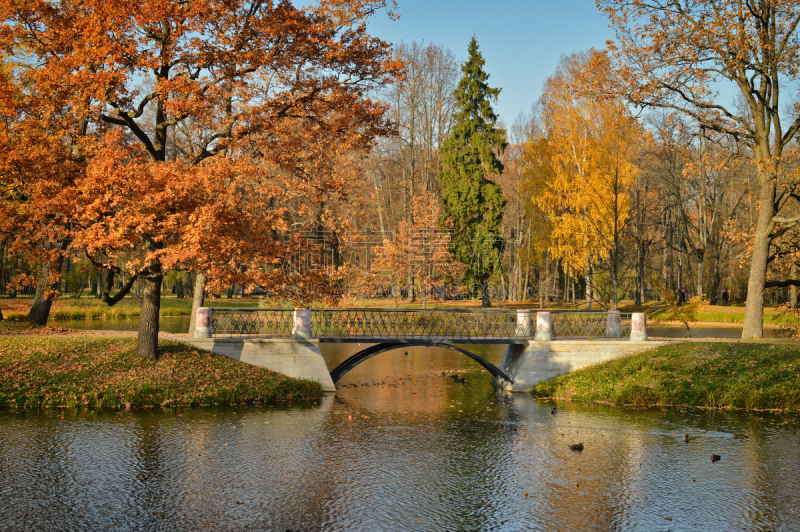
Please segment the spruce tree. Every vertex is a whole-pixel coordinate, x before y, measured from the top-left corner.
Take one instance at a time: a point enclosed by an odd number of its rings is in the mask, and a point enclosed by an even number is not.
[[[469,57],[461,68],[463,75],[454,93],[455,102],[454,123],[450,137],[443,143],[440,153],[443,168],[438,177],[443,186],[442,199],[445,224],[452,224],[453,232],[450,251],[456,259],[467,265],[464,280],[470,292],[480,289],[483,307],[490,306],[488,282],[492,274],[499,271],[503,241],[501,227],[504,204],[501,187],[486,177],[501,174],[503,166],[499,159],[506,146],[506,131],[496,126],[497,118],[490,104],[490,98],[496,101],[501,89],[489,87],[487,83],[489,76],[483,69],[485,63],[474,36],[469,45]]]

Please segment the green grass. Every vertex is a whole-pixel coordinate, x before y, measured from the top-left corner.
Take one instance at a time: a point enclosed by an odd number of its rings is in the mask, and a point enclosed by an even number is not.
[[[625,357],[580,370],[537,385],[532,392],[534,396],[581,401],[643,406],[666,405],[752,409],[777,409],[800,410],[800,343],[687,342],[664,346],[639,354]]]
[[[304,379],[295,379],[176,342],[161,342],[161,358],[155,362],[146,360],[135,354],[135,338],[39,337],[0,337],[0,407],[14,408],[67,407],[116,408],[129,405],[135,407],[166,406],[192,406],[317,399],[323,390],[318,382]]]

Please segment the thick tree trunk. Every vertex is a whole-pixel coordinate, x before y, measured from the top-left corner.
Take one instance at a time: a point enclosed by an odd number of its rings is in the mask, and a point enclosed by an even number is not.
[[[704,250],[698,250],[697,257],[696,272],[696,276],[695,295],[700,296],[704,296],[704,281],[705,259],[705,255]]]
[[[176,298],[180,298],[180,299],[184,298],[184,289],[183,274],[179,273],[176,278],[175,286],[176,288]]]
[[[761,187],[760,202],[753,240],[753,248],[749,275],[745,315],[742,334],[742,339],[755,338],[761,338],[763,334],[764,288],[766,277],[767,264],[771,242],[770,235],[774,213],[775,193],[775,182],[767,176],[760,176]]]
[[[481,308],[491,308],[491,302],[489,290],[489,286],[488,281],[482,285],[481,290]]]
[[[721,275],[719,269],[719,259],[715,263],[715,270],[713,276],[711,295],[713,304],[718,304],[720,298],[718,296],[719,291],[721,282]]]
[[[194,287],[192,308],[188,336],[193,336],[195,328],[195,320],[197,309],[204,306],[205,286],[205,273],[200,272],[196,275]]]
[[[31,309],[28,314],[27,321],[40,325],[46,325],[50,314],[55,293],[59,287],[59,281],[47,284],[51,265],[45,263],[42,267],[34,298]],[[53,271],[60,272],[63,262],[63,257],[60,253],[59,256],[52,265]]]
[[[137,341],[137,353],[144,358],[152,360],[158,360],[158,339],[161,287],[163,279],[163,274],[140,277],[140,281],[144,286],[141,307],[140,322]]]

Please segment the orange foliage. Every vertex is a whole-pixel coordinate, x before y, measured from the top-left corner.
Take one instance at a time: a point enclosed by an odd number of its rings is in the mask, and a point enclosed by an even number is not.
[[[421,294],[424,303],[431,288],[442,287],[448,279],[452,282],[459,279],[464,274],[465,266],[453,258],[449,251],[451,240],[450,231],[439,228],[442,217],[442,208],[437,198],[431,194],[426,196],[418,195],[413,199],[413,224],[405,220],[400,220],[394,240],[385,240],[382,246],[375,250],[379,257],[374,263],[373,270],[391,272],[393,284],[399,281],[403,282],[413,277],[417,292]]]
[[[272,285],[291,282],[279,267],[287,249],[280,240],[293,222],[311,217],[335,226],[335,213],[316,207],[323,199],[345,193],[353,177],[344,161],[370,149],[373,137],[392,131],[382,104],[365,95],[399,76],[402,65],[391,58],[388,44],[366,34],[366,17],[387,3],[383,0],[324,0],[301,10],[289,2],[120,0],[0,0],[0,53],[20,58],[11,80],[0,80],[0,160],[0,232],[15,236],[11,252],[37,253],[47,261],[68,248],[83,251],[97,266],[131,274],[154,284],[160,283],[166,269],[181,268],[208,272],[212,285],[238,281]]]

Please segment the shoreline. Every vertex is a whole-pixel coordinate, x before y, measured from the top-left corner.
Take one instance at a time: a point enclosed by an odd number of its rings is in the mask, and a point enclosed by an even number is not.
[[[147,360],[135,354],[135,337],[128,335],[88,335],[56,333],[52,334],[0,336],[0,408],[20,409],[57,407],[76,408],[186,407],[318,400],[323,394],[319,382],[292,378],[263,368],[249,365],[164,337],[160,341],[158,361]]]
[[[694,341],[677,342],[640,353],[612,360],[537,384],[531,394],[538,399],[563,400],[623,406],[648,407],[665,406],[674,407],[776,411],[800,411],[800,345],[797,340],[777,340],[693,339]]]

